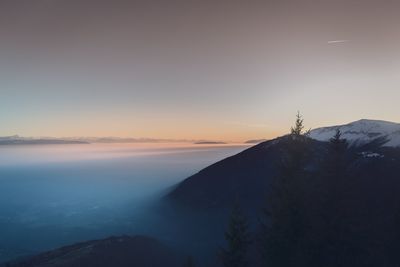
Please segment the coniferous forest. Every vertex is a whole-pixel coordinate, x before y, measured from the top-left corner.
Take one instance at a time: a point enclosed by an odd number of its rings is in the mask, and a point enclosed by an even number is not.
[[[250,240],[245,218],[235,204],[226,234],[227,250],[223,254],[223,266],[259,266],[312,266],[398,266],[400,262],[397,256],[399,246],[399,209],[400,197],[391,186],[399,187],[398,172],[381,178],[378,169],[390,166],[378,166],[381,162],[362,170],[358,168],[358,150],[350,147],[347,141],[341,137],[340,129],[332,137],[317,161],[309,162],[319,151],[313,151],[312,140],[304,129],[302,116],[297,114],[295,125],[291,129],[291,133],[282,139],[284,155],[280,160],[279,173],[271,181],[260,222]],[[248,264],[251,260],[248,247],[251,241],[261,256],[261,260]],[[384,178],[388,181],[379,181]]]

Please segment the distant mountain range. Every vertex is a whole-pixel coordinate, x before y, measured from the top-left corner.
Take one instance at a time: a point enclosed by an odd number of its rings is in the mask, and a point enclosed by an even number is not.
[[[17,135],[13,135],[15,136],[1,137],[0,138],[0,145],[31,145],[42,144],[40,145],[47,144],[88,144],[89,142],[82,140],[63,139],[55,138],[31,138],[21,137]]]
[[[205,145],[209,144],[207,145],[214,144],[226,144],[226,142],[216,141],[199,141],[194,143],[195,144],[201,145]]]
[[[132,138],[110,137],[65,137],[61,138],[49,137],[22,137],[17,135],[10,136],[0,137],[0,145],[18,145],[49,144],[79,144],[102,143],[181,143],[210,144],[221,144],[224,142],[219,142],[199,141],[195,140],[175,139],[165,139],[143,138]]]

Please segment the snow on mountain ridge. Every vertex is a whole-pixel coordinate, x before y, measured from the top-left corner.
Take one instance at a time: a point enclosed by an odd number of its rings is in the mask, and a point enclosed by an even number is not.
[[[377,120],[371,120],[363,119],[348,124],[328,127],[324,127],[315,129],[310,132],[310,137],[317,140],[322,141],[329,141],[329,139],[333,137],[338,128],[342,133],[342,137],[348,140],[351,145],[363,145],[378,139],[387,140],[383,145],[389,147],[400,147],[400,124],[392,122]]]

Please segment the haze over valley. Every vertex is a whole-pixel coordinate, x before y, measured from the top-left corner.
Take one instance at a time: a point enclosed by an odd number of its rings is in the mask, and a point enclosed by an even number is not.
[[[388,0],[215,0],[189,1],[61,0],[4,1],[0,5],[0,267],[362,267],[400,267],[400,120],[399,111],[400,87],[400,1]]]

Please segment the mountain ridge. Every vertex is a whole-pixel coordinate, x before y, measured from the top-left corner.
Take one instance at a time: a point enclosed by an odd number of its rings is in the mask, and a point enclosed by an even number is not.
[[[139,235],[133,236],[123,235],[125,236],[115,236],[104,239],[86,241],[44,252],[40,254],[9,262],[0,265],[6,267],[78,267],[82,266],[89,267],[97,267],[116,266],[123,267],[134,266],[151,267],[174,266],[179,266],[182,260],[181,255],[166,245],[153,238]]]
[[[167,197],[175,202],[194,209],[229,209],[229,205],[237,198],[244,202],[244,206],[254,210],[260,209],[263,202],[265,193],[268,189],[270,180],[279,172],[279,166],[285,154],[286,141],[289,135],[285,135],[253,146],[237,154],[215,163],[192,175],[177,185]],[[351,146],[349,151],[354,159],[353,163],[355,171],[363,172],[363,168],[367,168],[369,163],[377,164],[381,161],[392,167],[394,163],[400,161],[400,146],[394,143],[397,139],[390,139],[390,133],[397,134],[397,129],[400,125],[396,123],[383,121],[362,119],[345,125],[318,128],[310,132],[309,149],[313,151],[308,161],[308,165],[314,168],[321,168],[318,163],[328,151],[329,140],[333,137],[337,129],[343,130],[342,137],[348,140]]]
[[[356,121],[345,124],[318,128],[311,130],[309,137],[319,141],[329,141],[338,129],[340,130],[343,138],[349,142],[351,146],[358,146],[367,144],[379,139],[382,141],[382,147],[400,147],[400,123],[397,123],[383,120],[361,119]]]

